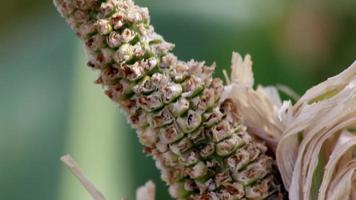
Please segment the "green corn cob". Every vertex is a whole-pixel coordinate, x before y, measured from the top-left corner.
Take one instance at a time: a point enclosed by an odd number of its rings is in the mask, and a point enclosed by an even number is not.
[[[225,89],[221,80],[212,78],[215,66],[207,66],[202,62],[191,61],[187,62],[180,61],[170,52],[175,46],[167,42],[155,32],[150,23],[148,10],[137,6],[130,0],[54,0],[59,11],[83,42],[89,56],[88,66],[101,72],[96,82],[103,85],[106,93],[111,99],[119,104],[126,114],[129,121],[137,131],[140,142],[145,146],[145,151],[152,155],[162,173],[162,178],[169,186],[169,191],[173,198],[180,199],[198,199],[202,200],[217,199],[229,200],[246,199],[282,199],[281,185],[273,172],[272,159],[266,155],[267,148],[250,136],[245,127],[232,113],[234,112],[233,104],[228,100],[221,101],[220,97]]]

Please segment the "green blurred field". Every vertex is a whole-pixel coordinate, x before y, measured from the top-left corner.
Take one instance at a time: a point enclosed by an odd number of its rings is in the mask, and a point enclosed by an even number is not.
[[[0,199],[15,200],[80,200],[91,199],[88,195],[66,168],[58,161],[61,155],[69,153],[76,159],[86,173],[106,195],[108,199],[117,200],[124,196],[134,200],[134,189],[152,178],[158,185],[158,199],[169,199],[168,194],[151,159],[144,155],[133,130],[126,123],[118,108],[103,95],[101,88],[93,84],[96,74],[85,67],[85,57],[78,41],[64,21],[60,18],[50,0],[18,0],[8,1],[0,0],[1,4],[0,9]],[[313,85],[339,72],[353,62],[356,56],[356,1],[351,0],[331,1],[302,1],[296,2],[277,0],[265,1],[221,0],[223,1],[203,0],[180,1],[176,0],[141,0],[137,3],[150,7],[153,25],[169,41],[176,43],[175,53],[183,60],[193,59],[206,60],[208,64],[216,61],[218,66],[216,76],[221,76],[223,68],[229,70],[231,51],[237,51],[243,54],[252,54],[256,82],[265,85],[281,83],[290,86],[300,94]]]

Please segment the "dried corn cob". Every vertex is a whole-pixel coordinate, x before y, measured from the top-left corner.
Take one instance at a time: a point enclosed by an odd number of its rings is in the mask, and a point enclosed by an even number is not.
[[[150,23],[148,10],[135,5],[131,0],[54,0],[59,11],[84,43],[89,57],[88,66],[101,72],[96,82],[105,86],[107,96],[119,104],[124,111],[130,123],[137,131],[140,142],[145,146],[145,151],[153,156],[156,161],[157,167],[162,171],[162,178],[169,186],[170,195],[177,199],[222,199],[226,200],[247,199],[278,199],[283,198],[279,184],[273,172],[272,159],[266,155],[267,148],[250,136],[245,126],[234,116],[235,108],[229,99],[219,99],[225,88],[221,80],[212,78],[215,66],[207,66],[202,62],[191,61],[185,62],[178,60],[171,52],[175,45],[165,41],[161,36],[156,33]]]

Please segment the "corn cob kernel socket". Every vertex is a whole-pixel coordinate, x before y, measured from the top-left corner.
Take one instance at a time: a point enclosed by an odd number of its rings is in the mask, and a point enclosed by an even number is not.
[[[145,147],[145,152],[153,156],[157,166],[161,170],[162,178],[168,185],[171,196],[176,199],[199,199],[203,200],[216,199],[230,200],[245,199],[253,200],[266,199],[281,199],[285,198],[281,190],[281,183],[276,177],[272,158],[266,155],[267,147],[259,142],[248,133],[245,125],[234,116],[234,105],[227,99],[220,99],[225,87],[219,78],[212,78],[215,66],[206,66],[204,62],[189,61],[185,62],[178,60],[176,56],[171,53],[174,45],[165,41],[162,37],[155,32],[153,27],[150,23],[148,9],[137,6],[130,0],[54,0],[56,6],[61,14],[84,44],[89,59],[88,66],[101,72],[96,82],[104,86],[106,95],[119,105],[125,113],[130,124],[136,129],[140,141]]]

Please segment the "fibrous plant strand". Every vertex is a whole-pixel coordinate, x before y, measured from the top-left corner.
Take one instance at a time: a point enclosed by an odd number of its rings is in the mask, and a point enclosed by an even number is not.
[[[65,164],[78,179],[83,186],[88,192],[94,200],[106,200],[104,196],[83,173],[80,168],[79,166],[70,155],[65,155],[61,157],[61,161]]]
[[[266,155],[267,147],[259,142],[248,133],[246,127],[235,114],[237,109],[230,100],[220,98],[225,86],[219,78],[212,78],[215,66],[206,66],[204,62],[198,62],[193,60],[186,62],[178,60],[176,56],[171,53],[174,45],[165,41],[154,29],[150,22],[148,10],[136,5],[130,0],[54,0],[58,10],[83,42],[89,58],[88,66],[101,72],[96,82],[104,86],[106,95],[120,105],[132,127],[136,129],[140,141],[145,147],[145,152],[151,155],[156,162],[157,167],[161,170],[162,178],[169,186],[170,195],[176,199],[199,199],[203,200],[214,199],[234,200],[239,199],[282,199],[281,186],[274,172],[273,160],[270,156]]]

